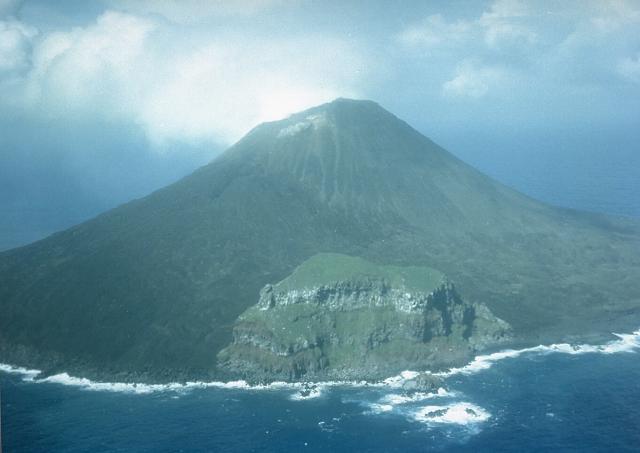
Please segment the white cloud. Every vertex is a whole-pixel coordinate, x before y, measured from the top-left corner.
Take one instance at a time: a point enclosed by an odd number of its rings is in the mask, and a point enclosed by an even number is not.
[[[477,21],[484,29],[486,43],[490,48],[497,49],[502,46],[523,45],[534,43],[536,40],[536,34],[526,23],[527,18],[534,14],[533,8],[527,3],[520,0],[498,0],[493,3],[488,11],[483,13]]]
[[[77,28],[69,32],[56,32],[45,37],[34,50],[33,59],[33,68],[27,79],[27,98],[30,102],[51,107],[59,114],[72,109],[84,113],[99,109],[111,114],[122,109],[122,105],[134,100],[139,74],[145,60],[146,40],[155,27],[150,21],[121,13],[113,12],[106,12],[97,19],[96,23],[84,28]]]
[[[443,91],[449,96],[476,98],[490,92],[495,84],[490,81],[500,76],[503,80],[519,81],[519,86],[547,84],[567,92],[578,86],[589,89],[622,79],[636,81],[636,60],[628,57],[635,54],[640,47],[640,2],[632,0],[551,0],[544,2],[532,0],[496,0],[488,3],[483,12],[463,20],[447,21],[440,15],[433,15],[404,29],[398,36],[400,42],[416,56],[415,48],[421,50],[445,75],[439,74],[440,81],[444,80]]]
[[[198,23],[212,17],[220,17],[240,15],[251,15],[282,4],[284,0],[107,0],[113,8],[136,14],[154,14],[159,15],[175,23],[184,24]]]
[[[489,92],[490,88],[500,83],[504,76],[503,71],[497,68],[485,66],[479,64],[471,61],[465,61],[458,66],[453,78],[443,84],[443,93],[447,96],[459,98],[480,98],[484,96]]]
[[[4,21],[0,20],[0,74],[13,73],[24,71],[29,67],[30,61],[31,42],[37,33],[36,30],[21,23],[13,19]]]
[[[159,149],[175,140],[196,142],[203,141],[232,142],[259,122],[277,119],[304,108],[342,96],[358,96],[367,63],[357,48],[336,38],[306,35],[297,39],[275,39],[270,37],[234,35],[224,36],[210,34],[199,38],[195,47],[192,41],[179,39],[185,28],[173,29],[167,23],[126,13],[107,11],[92,24],[63,32],[55,32],[42,37],[29,54],[24,53],[10,61],[29,60],[29,69],[23,77],[22,91],[14,96],[20,98],[27,108],[60,117],[96,115],[130,122],[140,126]]]
[[[232,142],[257,123],[281,118],[298,110],[344,95],[355,95],[351,82],[362,65],[349,49],[338,41],[324,39],[314,40],[308,38],[294,42],[274,41],[258,42],[251,40],[240,43],[216,42],[172,61],[172,69],[153,96],[148,97],[140,113],[140,119],[154,140],[160,142],[180,136],[195,140],[205,138],[218,137]]]
[[[520,0],[497,0],[490,5],[489,9],[474,19],[447,22],[441,14],[430,15],[422,21],[407,27],[398,34],[398,39],[403,45],[423,47],[427,50],[433,50],[439,47],[446,47],[468,45],[470,41],[475,41],[483,39],[487,47],[492,50],[500,50],[504,47],[511,48],[515,45],[527,45],[536,42],[537,35],[528,24],[535,11],[529,4]]]
[[[481,17],[481,20],[490,20],[488,21],[503,19],[509,19],[523,17],[530,15],[533,9],[529,3],[521,0],[496,0],[491,5],[488,11],[484,12]]]
[[[620,61],[617,67],[618,73],[624,78],[634,82],[640,83],[640,53],[638,53],[635,58],[625,58]]]
[[[473,24],[466,21],[446,22],[441,14],[436,14],[427,17],[420,23],[410,26],[401,32],[398,37],[399,41],[405,44],[413,46],[420,46],[430,48],[446,44],[453,44],[467,39],[469,34],[472,30]]]
[[[591,22],[599,32],[608,33],[614,32],[624,27],[631,25],[636,25],[640,24],[640,5],[637,1],[621,0],[599,0],[593,4]]]
[[[572,12],[569,32],[557,43],[549,54],[546,63],[555,73],[555,77],[560,77],[573,84],[593,85],[605,83],[610,84],[622,79],[633,80],[633,59],[627,58],[640,48],[640,36],[637,31],[640,24],[640,3],[622,0],[594,0],[584,4],[582,8]]]
[[[527,45],[535,43],[537,37],[536,33],[523,26],[503,21],[496,21],[486,25],[485,39],[488,46],[493,49],[498,49],[505,46],[510,47],[514,45]]]
[[[481,98],[500,83],[506,80],[506,67],[526,52],[537,39],[537,35],[530,27],[528,23],[535,14],[534,9],[526,2],[518,0],[498,0],[491,3],[487,10],[474,18],[449,22],[439,14],[429,16],[423,21],[406,28],[398,35],[398,39],[403,45],[423,49],[431,56],[436,55],[438,50],[446,50],[439,53],[439,57],[450,56],[456,66],[453,76],[442,84],[442,92],[445,96],[455,98]],[[455,61],[456,56],[462,60]]]

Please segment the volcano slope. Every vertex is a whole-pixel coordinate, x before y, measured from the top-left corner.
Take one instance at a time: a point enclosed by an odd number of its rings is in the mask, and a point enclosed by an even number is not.
[[[278,121],[259,125],[219,157],[179,182],[31,245],[0,254],[0,361],[103,379],[161,381],[221,376],[215,365],[218,352],[230,344],[233,324],[240,314],[258,301],[260,288],[286,278],[301,262],[318,253],[336,252],[359,257],[382,265],[425,266],[437,269],[449,277],[465,300],[481,302],[513,328],[514,344],[534,344],[567,340],[602,340],[612,331],[634,329],[640,324],[640,222],[557,208],[540,203],[487,177],[461,161],[373,102],[339,99]]]

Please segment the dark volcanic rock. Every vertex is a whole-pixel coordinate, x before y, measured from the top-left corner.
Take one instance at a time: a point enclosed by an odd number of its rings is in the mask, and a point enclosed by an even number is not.
[[[417,391],[422,392],[433,393],[437,392],[439,388],[443,387],[444,382],[442,378],[433,375],[429,373],[420,373],[416,377],[411,379],[407,379],[402,385],[402,389],[406,391]]]

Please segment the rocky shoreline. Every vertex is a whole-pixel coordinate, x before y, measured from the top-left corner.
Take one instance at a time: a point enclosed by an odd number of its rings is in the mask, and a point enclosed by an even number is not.
[[[36,351],[24,346],[10,346],[0,338],[0,363],[7,363],[41,371],[39,378],[69,373],[92,381],[155,385],[195,382],[232,382],[241,379],[251,385],[265,385],[278,381],[297,383],[366,381],[372,383],[380,382],[405,370],[421,370],[423,377],[406,384],[422,391],[431,391],[440,384],[432,373],[468,365],[477,354],[509,347],[522,348],[559,341],[600,343],[611,339],[611,334],[585,334],[582,339],[577,337],[522,338],[515,336],[509,324],[493,315],[485,304],[463,300],[453,283],[436,270],[430,268],[382,266],[354,257],[337,254],[319,254],[304,262],[290,275],[278,283],[266,285],[260,292],[257,303],[241,314],[234,325],[232,342],[219,353],[209,369],[197,369],[176,365],[162,369],[153,368],[131,371],[115,369],[80,358],[72,359],[44,351]]]
[[[193,373],[170,370],[161,373],[113,372],[95,367],[83,366],[77,361],[72,365],[38,355],[26,356],[22,347],[20,354],[7,353],[7,347],[0,348],[0,371],[21,374],[30,379],[36,378],[36,382],[55,376],[64,376],[67,380],[83,386],[96,385],[104,389],[114,386],[132,389],[150,387],[160,390],[177,389],[193,387],[209,387],[262,389],[286,386],[302,390],[312,390],[318,386],[335,385],[379,386],[390,385],[408,392],[429,392],[445,386],[440,385],[448,376],[462,373],[473,373],[487,366],[477,366],[476,362],[494,362],[530,351],[537,351],[544,354],[551,352],[576,354],[594,352],[608,353],[633,350],[640,348],[640,329],[628,334],[616,335],[610,334],[586,334],[585,339],[593,340],[591,344],[580,343],[579,339],[572,343],[534,344],[515,339],[502,345],[483,350],[471,360],[466,361],[456,366],[420,371],[403,371],[397,374],[369,380],[324,380],[306,379],[284,382],[274,379],[247,381],[241,380],[227,372]],[[37,365],[41,363],[50,364],[49,368]],[[25,360],[14,360],[19,357]]]

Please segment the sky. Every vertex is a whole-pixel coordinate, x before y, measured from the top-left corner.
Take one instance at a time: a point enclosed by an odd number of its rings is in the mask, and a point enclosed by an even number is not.
[[[258,123],[282,118],[292,113],[340,97],[372,99],[460,157],[506,183],[558,204],[582,203],[570,198],[571,188],[581,183],[584,197],[598,197],[598,178],[614,159],[625,175],[614,189],[628,192],[640,174],[640,0],[547,0],[432,1],[192,0],[0,0],[0,250],[30,242],[166,185],[212,159]],[[630,214],[602,200],[602,209],[617,214]],[[570,179],[557,168],[575,168]]]

